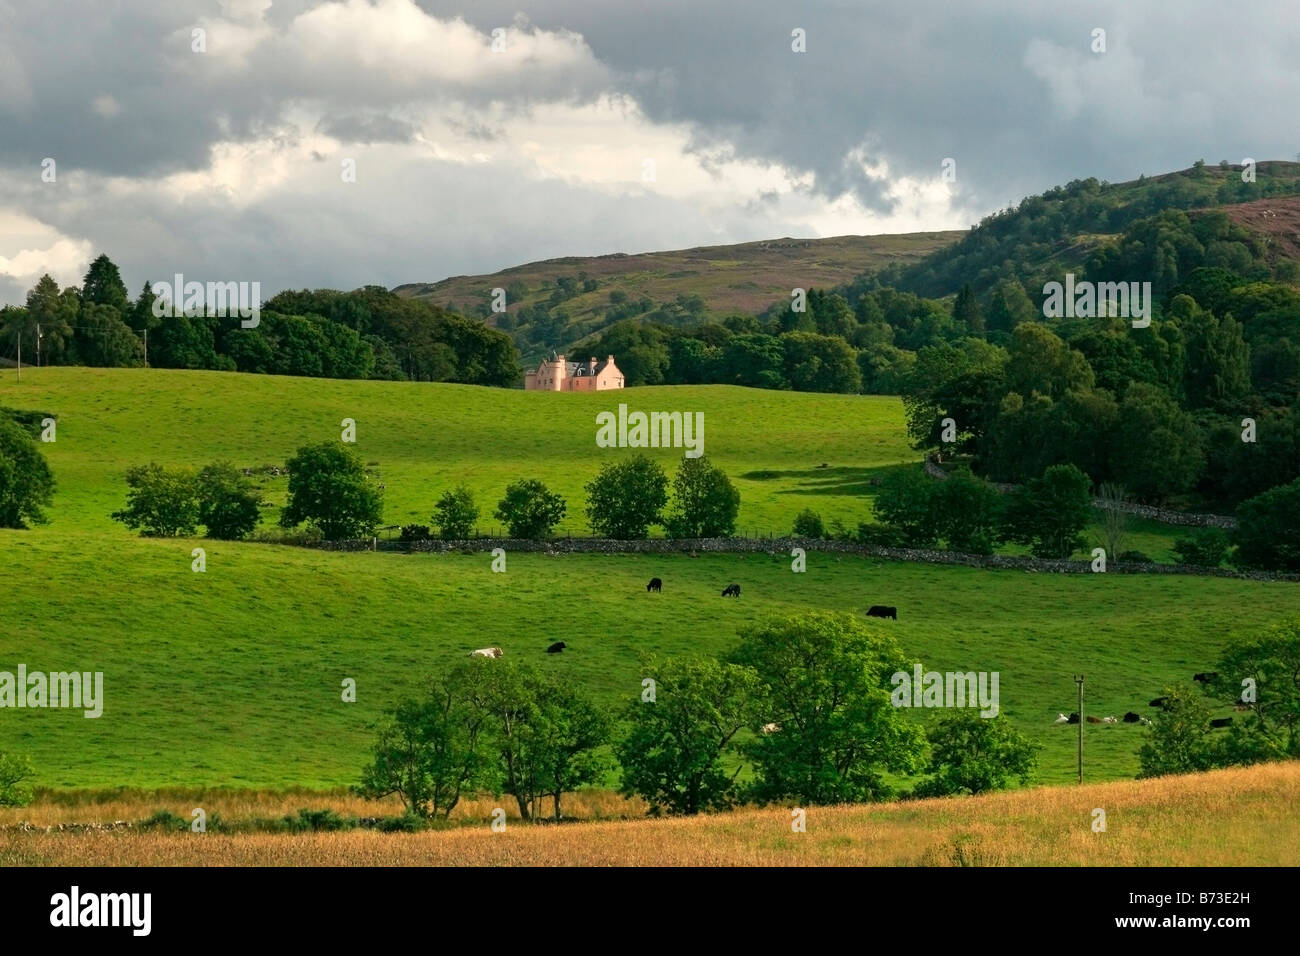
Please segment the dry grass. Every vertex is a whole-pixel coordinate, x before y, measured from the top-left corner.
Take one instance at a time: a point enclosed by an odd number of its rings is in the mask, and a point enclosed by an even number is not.
[[[1156,780],[1037,789],[966,799],[809,809],[806,833],[792,833],[788,808],[770,808],[686,819],[575,823],[567,826],[508,825],[505,833],[492,833],[487,825],[412,834],[384,834],[368,831],[304,834],[195,835],[128,832],[40,833],[0,832],[0,865],[724,865],[861,865],[1124,866],[1295,865],[1300,862],[1300,762]],[[304,805],[303,796],[230,797],[225,805],[214,795],[211,806],[268,814]],[[1092,811],[1106,810],[1108,830],[1092,832]],[[342,794],[330,807],[357,812]],[[490,802],[465,808],[478,814],[489,808]],[[137,811],[140,804],[102,804]],[[32,819],[46,810],[30,807]]]

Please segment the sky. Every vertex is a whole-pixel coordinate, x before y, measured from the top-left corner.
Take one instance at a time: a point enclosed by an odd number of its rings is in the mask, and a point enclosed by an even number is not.
[[[428,282],[559,256],[651,251],[767,239],[965,228],[1033,193],[1089,175],[1114,182],[1189,167],[1194,160],[1295,159],[1300,146],[1300,6],[1292,0],[1262,0],[1233,8],[1200,0],[953,0],[775,2],[771,0],[460,0],[0,0],[0,304],[17,303],[46,271],[64,285],[76,283],[101,251],[117,262],[131,291],[178,273],[200,281],[260,281],[264,297],[281,289]]]

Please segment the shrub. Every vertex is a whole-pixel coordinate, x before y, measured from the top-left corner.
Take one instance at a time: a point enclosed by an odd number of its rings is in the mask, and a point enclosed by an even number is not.
[[[1154,560],[1142,552],[1134,550],[1130,550],[1121,553],[1116,560],[1123,563],[1155,564]]]
[[[382,519],[382,495],[367,477],[361,461],[354,451],[338,442],[324,442],[301,448],[287,464],[289,475],[289,499],[281,514],[280,525],[288,529],[304,522],[317,529],[327,541],[371,536]]]
[[[31,799],[31,793],[29,788],[23,785],[23,781],[32,776],[34,770],[29,760],[25,755],[11,754],[0,751],[0,807],[9,806],[25,806]]]
[[[429,526],[414,524],[402,526],[400,530],[400,540],[409,542],[429,540],[431,535]]]
[[[1182,564],[1212,568],[1221,565],[1229,547],[1228,535],[1218,528],[1206,528],[1191,538],[1178,539],[1172,548]]]
[[[439,536],[445,540],[466,540],[471,536],[480,513],[472,492],[468,487],[461,485],[445,493],[436,504],[432,520],[439,530]]]
[[[214,463],[202,469],[196,478],[196,493],[198,501],[198,521],[206,527],[206,537],[225,540],[238,540],[247,537],[256,527],[260,519],[259,510],[263,501],[262,496],[240,472],[228,463]]]
[[[497,508],[496,517],[506,523],[510,537],[541,540],[549,537],[553,529],[565,515],[567,506],[562,496],[550,492],[542,482],[537,480],[522,480],[509,485]]]
[[[149,537],[165,537],[193,535],[199,521],[199,508],[195,474],[187,468],[167,469],[155,463],[144,466],[136,466],[128,469],[126,479],[129,490],[126,509],[112,513],[112,518]]]
[[[1014,491],[1008,498],[1005,510],[1004,525],[1007,539],[1029,545],[1033,555],[1042,558],[1067,558],[1084,543],[1080,533],[1088,524],[1092,513],[1089,477],[1073,465],[1056,465],[1046,469],[1041,478],[1032,479]]]
[[[55,484],[51,471],[36,442],[18,423],[0,413],[0,528],[25,528],[28,521],[38,524],[46,522],[43,508],[50,504]]]
[[[400,832],[417,832],[426,828],[428,824],[426,820],[418,815],[407,811],[400,816],[380,818],[375,827],[381,832],[387,833]]]
[[[728,537],[734,533],[740,502],[740,495],[722,469],[711,464],[706,455],[696,458],[683,458],[673,482],[673,503],[663,525],[667,534],[671,538],[703,538]]]
[[[1237,546],[1236,561],[1244,566],[1269,570],[1300,571],[1300,477],[1289,484],[1275,487],[1243,502],[1237,509],[1238,525],[1234,536]]]
[[[915,796],[922,797],[972,794],[1005,789],[1014,776],[1023,785],[1029,781],[1036,763],[1034,753],[1037,748],[1011,726],[1003,715],[985,719],[972,709],[943,718],[929,734],[931,753],[929,769],[935,776],[915,787]]]
[[[810,509],[805,509],[796,516],[793,526],[793,535],[800,537],[822,539],[827,536],[820,514]]]
[[[592,529],[602,537],[625,540],[647,538],[650,525],[662,523],[662,510],[666,503],[668,480],[662,468],[647,456],[640,454],[620,462],[607,462],[594,479],[585,486],[587,497],[586,513]]]
[[[864,545],[900,549],[909,547],[907,534],[902,530],[893,526],[884,524],[860,523],[856,532],[848,536],[846,540],[853,540]]]

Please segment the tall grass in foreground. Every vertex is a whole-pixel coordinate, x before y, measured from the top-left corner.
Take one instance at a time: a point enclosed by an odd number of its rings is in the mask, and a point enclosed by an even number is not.
[[[1300,761],[1160,779],[1026,790],[969,798],[808,809],[806,833],[792,833],[789,808],[779,807],[681,819],[578,823],[560,827],[508,824],[505,833],[493,833],[487,826],[413,834],[383,834],[365,831],[297,835],[253,834],[236,836],[126,832],[48,833],[0,832],[0,865],[761,865],[1198,866],[1295,865],[1300,862]],[[1093,808],[1106,810],[1107,831],[1092,832]]]

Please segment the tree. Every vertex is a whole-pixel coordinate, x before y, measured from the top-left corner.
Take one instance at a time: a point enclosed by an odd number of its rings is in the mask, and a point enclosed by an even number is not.
[[[472,491],[466,486],[462,484],[442,495],[436,504],[432,518],[434,524],[439,530],[439,536],[445,540],[465,540],[470,537],[475,527],[479,513]]]
[[[444,677],[433,679],[424,698],[403,702],[393,710],[378,734],[371,763],[364,768],[357,792],[369,799],[379,799],[394,794],[400,797],[409,811],[423,818],[449,815],[458,803],[463,790],[479,781],[483,773],[482,732],[488,713],[472,705],[466,690],[476,668],[490,667],[497,662],[471,658]]]
[[[1112,559],[1123,553],[1127,538],[1128,514],[1123,508],[1126,502],[1125,492],[1122,486],[1115,483],[1105,482],[1098,487],[1098,496],[1103,506],[1097,509],[1107,556]]]
[[[955,299],[953,309],[953,319],[968,331],[977,334],[985,330],[985,320],[978,301],[969,283],[962,286]]]
[[[1019,281],[1012,279],[1008,279],[998,282],[990,296],[987,322],[989,330],[1010,333],[1021,323],[1035,320],[1039,315]]]
[[[931,502],[936,511],[933,524],[937,533],[945,542],[948,549],[969,554],[990,554],[1001,539],[1002,497],[995,487],[986,481],[973,475],[968,468],[959,468],[931,491]]]
[[[1227,534],[1219,528],[1210,527],[1201,530],[1194,537],[1177,539],[1172,549],[1178,557],[1180,563],[1195,566],[1214,568],[1220,566],[1228,551],[1229,543]]]
[[[752,728],[756,731],[770,722],[779,725],[779,731],[759,736],[748,750],[756,764],[757,777],[751,794],[762,803],[790,798],[815,805],[884,799],[892,792],[883,774],[918,770],[924,750],[924,734],[890,702],[891,675],[910,666],[894,639],[882,628],[843,614],[808,613],[764,622],[745,631],[732,661],[756,672],[762,695]]]
[[[509,537],[541,540],[550,536],[554,527],[564,518],[567,508],[565,501],[560,495],[551,493],[540,480],[519,480],[509,485],[496,510],[496,517],[507,523]]]
[[[706,455],[695,458],[683,458],[673,482],[673,495],[672,504],[664,521],[665,531],[670,538],[703,538],[728,537],[734,533],[740,502],[740,495],[721,468],[712,465]]]
[[[383,517],[382,494],[367,477],[362,462],[354,451],[335,441],[303,446],[287,464],[289,475],[289,497],[278,521],[282,527],[290,528],[306,522],[318,530],[327,541],[371,536]]]
[[[819,512],[806,508],[797,514],[793,526],[793,535],[801,537],[821,539],[826,537],[826,530]]]
[[[31,790],[21,784],[35,773],[29,759],[25,755],[13,754],[0,751],[0,807],[12,807],[25,806],[31,799]]]
[[[206,527],[206,536],[213,539],[237,540],[247,537],[259,523],[262,494],[230,463],[216,463],[207,466],[198,473],[196,484],[198,503],[198,522]]]
[[[1191,408],[1204,407],[1235,410],[1251,391],[1250,367],[1250,350],[1244,339],[1242,326],[1230,317],[1221,319],[1199,307],[1190,296],[1181,295],[1174,298],[1169,311],[1179,320],[1185,335],[1185,392]]]
[[[83,280],[81,293],[83,303],[87,305],[96,304],[110,307],[123,317],[130,311],[128,291],[121,277],[118,267],[106,255],[101,254],[91,264]]]
[[[26,529],[28,523],[41,524],[47,520],[43,509],[51,504],[55,485],[53,475],[36,441],[16,422],[0,411],[0,528]]]
[[[1191,416],[1183,410],[1160,388],[1146,383],[1135,383],[1129,387],[1119,408],[1119,420],[1112,444],[1112,470],[1116,479],[1141,498],[1159,501],[1194,487],[1202,471],[1205,459],[1200,432]]]
[[[1041,478],[1035,478],[1015,490],[1008,498],[1005,514],[1005,531],[1008,540],[1028,545],[1035,556],[1045,558],[1068,558],[1075,550],[1085,545],[1080,533],[1086,527],[1091,516],[1090,480],[1074,465],[1058,465],[1047,469]]]
[[[1222,764],[1222,754],[1211,735],[1210,711],[1198,693],[1190,687],[1168,687],[1163,691],[1166,701],[1163,711],[1150,730],[1146,741],[1139,750],[1140,778],[1204,771]]]
[[[1072,389],[1090,389],[1094,383],[1094,374],[1083,354],[1073,349],[1038,321],[1018,325],[1011,336],[1006,369],[1007,385],[1027,399],[1035,392],[1057,399]]]
[[[142,364],[143,352],[141,339],[125,324],[122,318],[123,313],[109,306],[95,303],[84,303],[75,334],[79,358],[87,365],[99,367],[133,367]]]
[[[1293,618],[1267,628],[1258,634],[1235,641],[1221,655],[1217,664],[1217,674],[1207,687],[1225,702],[1240,703],[1244,687],[1253,687],[1255,699],[1247,716],[1233,726],[1227,744],[1229,756],[1235,763],[1251,763],[1260,760],[1293,759],[1300,755],[1300,620]]]
[[[650,815],[689,814],[730,807],[735,801],[736,773],[729,775],[722,768],[723,759],[737,754],[736,736],[753,723],[757,680],[753,670],[704,656],[642,660],[641,672],[654,682],[652,698],[629,702],[626,715],[630,730],[615,750],[623,770],[621,792],[624,796],[638,795],[648,802]]]
[[[194,534],[199,520],[196,477],[191,469],[185,468],[168,469],[155,463],[143,466],[135,466],[127,469],[126,480],[129,489],[126,508],[113,513],[111,517],[146,536],[153,537],[189,536]]]
[[[598,536],[617,539],[645,539],[652,524],[662,524],[662,511],[667,501],[667,478],[662,468],[646,455],[639,454],[622,461],[605,463],[596,477],[586,484],[587,500],[586,511],[590,525]]]
[[[889,472],[884,478],[873,504],[875,514],[882,522],[900,531],[909,547],[924,548],[934,547],[940,533],[938,514],[934,501],[937,482],[918,468],[910,467]]]
[[[1238,525],[1233,536],[1237,546],[1236,561],[1243,566],[1270,570],[1300,572],[1300,477],[1289,484],[1273,488],[1243,502],[1237,509]]]
[[[784,350],[783,363],[785,377],[796,391],[856,393],[861,390],[861,374],[857,364],[856,353],[843,337],[825,335],[809,332],[793,332],[779,337]]]
[[[928,769],[935,776],[914,788],[915,795],[921,797],[973,794],[1006,789],[1012,777],[1018,779],[1021,785],[1027,784],[1036,766],[1035,752],[1038,748],[1013,728],[1005,716],[984,718],[975,710],[963,710],[939,721],[938,726],[929,733],[931,757]]]

